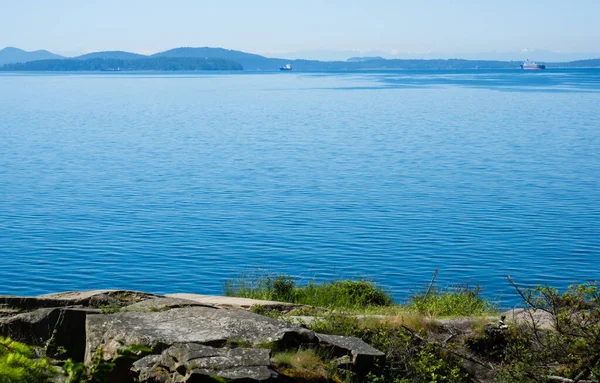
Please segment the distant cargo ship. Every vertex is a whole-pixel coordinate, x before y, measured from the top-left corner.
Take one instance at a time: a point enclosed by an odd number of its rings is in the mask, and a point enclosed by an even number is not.
[[[530,62],[528,59],[525,63],[521,64],[521,68],[524,70],[541,70],[546,69],[546,66],[542,64],[538,64],[534,62]]]
[[[292,69],[291,63],[290,65],[289,63],[287,64],[286,65],[279,68],[281,72],[282,71],[291,71]]]

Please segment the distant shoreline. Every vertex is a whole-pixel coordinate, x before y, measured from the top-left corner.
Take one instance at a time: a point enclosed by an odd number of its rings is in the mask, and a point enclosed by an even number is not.
[[[219,48],[203,47],[199,48],[177,48],[147,56],[124,51],[97,52],[71,58],[60,56],[47,51],[28,52],[15,48],[7,48],[0,50],[0,71],[150,71],[154,70],[165,71],[209,71],[232,70],[249,72],[260,71],[264,72],[277,71],[282,67],[289,64],[295,72],[326,71],[393,70],[475,70],[518,69],[523,61],[448,59],[386,59],[379,57],[357,57],[342,61],[320,61],[316,60],[271,58],[244,52]],[[600,58],[565,62],[539,62],[549,69],[563,68],[567,69],[600,68]]]

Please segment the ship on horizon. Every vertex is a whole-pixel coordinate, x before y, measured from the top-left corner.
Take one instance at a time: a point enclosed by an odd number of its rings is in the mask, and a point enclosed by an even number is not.
[[[279,68],[280,71],[291,71],[292,69],[291,63],[290,65],[289,63]]]
[[[538,64],[534,62],[530,62],[528,59],[527,61],[520,65],[521,69],[526,70],[541,70],[546,69],[546,66],[543,64]]]

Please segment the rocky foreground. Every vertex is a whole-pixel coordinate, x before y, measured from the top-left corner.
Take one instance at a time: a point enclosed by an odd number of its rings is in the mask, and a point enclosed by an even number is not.
[[[383,364],[384,354],[357,338],[319,334],[304,328],[253,313],[248,310],[255,304],[283,310],[294,306],[277,302],[254,301],[249,299],[214,297],[192,294],[176,294],[164,296],[120,290],[59,293],[35,297],[0,296],[0,335],[11,338],[37,348],[41,356],[84,363],[89,367],[98,358],[116,362],[110,374],[109,382],[246,382],[259,381],[282,382],[307,381],[306,378],[298,378],[288,371],[281,371],[272,362],[272,353],[304,349],[315,350],[331,359],[330,363],[344,373],[359,377],[375,371]],[[131,357],[121,358],[125,350]]]

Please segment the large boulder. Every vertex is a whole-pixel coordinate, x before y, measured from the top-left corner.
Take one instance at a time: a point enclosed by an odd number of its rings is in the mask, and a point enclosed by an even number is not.
[[[360,375],[364,375],[370,372],[376,372],[376,370],[384,365],[385,358],[385,354],[369,345],[360,339],[355,337],[320,334],[316,333],[321,348],[329,349],[331,356],[337,358],[349,357],[352,364],[352,371]]]
[[[121,307],[148,299],[157,297],[157,295],[127,290],[92,290],[94,291],[76,292],[66,292],[42,295],[37,297],[19,296],[0,296],[0,307],[6,308],[17,309],[21,311],[30,311],[42,308],[52,308],[77,306],[98,308],[104,306],[113,305]]]
[[[267,310],[274,310],[283,313],[289,312],[295,308],[302,306],[296,304],[284,302],[272,301],[238,297],[205,295],[201,294],[179,293],[167,294],[166,297],[191,300],[206,306],[210,306],[218,308],[251,310],[253,308],[260,307]]]
[[[0,319],[0,335],[31,345],[45,348],[46,355],[61,358],[71,358],[76,361],[82,361],[85,353],[85,329],[86,315],[90,312],[96,312],[96,310],[83,308],[42,308],[30,312],[26,312]]]
[[[117,311],[126,305],[139,304],[146,300],[154,299],[157,295],[125,290],[95,290],[82,292],[67,292],[43,295],[37,297],[17,296],[0,296],[0,335],[7,336],[30,345],[44,348],[48,356],[59,358],[71,358],[76,361],[82,361],[85,353],[85,326],[87,314],[95,314],[107,309]]]
[[[229,310],[200,307],[185,307],[159,312],[122,312],[111,314],[88,315],[86,323],[86,362],[90,362],[97,349],[101,347],[106,359],[114,358],[120,348],[135,345],[144,345],[150,347],[154,353],[159,353],[170,346],[179,343],[196,343],[220,348],[229,342],[246,343],[252,345],[269,344],[276,348],[289,348],[315,342],[314,334],[308,330],[243,310]]]
[[[157,297],[148,299],[123,307],[122,311],[142,312],[165,311],[173,308],[194,307],[214,307],[212,306],[185,299],[165,297]]]
[[[264,381],[276,378],[277,374],[269,368],[270,362],[270,351],[266,349],[237,348],[233,349],[226,348],[220,349],[194,343],[174,345],[165,350],[159,355],[150,355],[143,358],[134,363],[131,369],[135,377],[135,381],[144,383],[157,382],[171,383],[180,382],[193,382],[220,381],[241,382]]]
[[[529,327],[534,327],[541,330],[555,330],[555,319],[551,313],[541,310],[535,310],[531,308],[519,308],[501,314],[506,317],[507,322],[517,325],[523,325]]]

